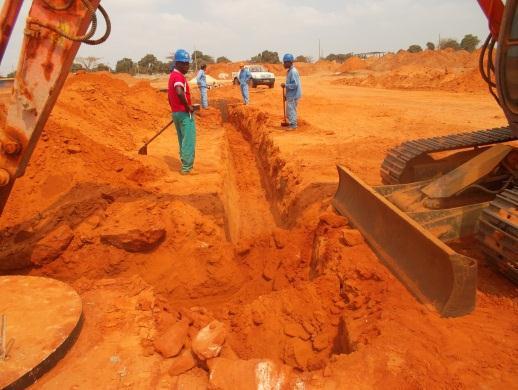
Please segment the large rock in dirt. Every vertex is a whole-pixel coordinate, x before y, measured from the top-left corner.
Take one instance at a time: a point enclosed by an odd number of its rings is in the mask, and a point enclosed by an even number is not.
[[[185,344],[188,335],[189,327],[188,321],[183,320],[178,322],[173,325],[165,332],[156,338],[154,343],[155,349],[158,352],[165,358],[170,358],[178,355],[182,349]]]
[[[207,372],[200,368],[195,368],[191,370],[174,378],[172,384],[172,389],[198,390],[207,390],[209,387],[209,381]]]
[[[100,233],[101,242],[131,252],[148,252],[156,248],[164,239],[166,235],[166,229],[162,213],[162,209],[158,207],[157,202],[150,199],[144,199],[132,202],[116,202],[109,207],[106,213],[107,215]]]
[[[310,364],[313,357],[313,353],[311,344],[302,340],[298,338],[293,338],[286,344],[284,352],[283,361],[293,367],[295,367],[301,370],[307,370],[311,364]],[[322,364],[321,360],[318,364]]]
[[[166,232],[164,228],[156,228],[150,227],[147,229],[130,229],[125,231],[115,232],[111,233],[107,232],[101,235],[101,241],[102,243],[111,245],[129,252],[147,252],[156,248],[163,240],[165,238]]]
[[[219,356],[226,337],[227,332],[224,324],[216,320],[200,330],[193,340],[192,345],[193,352],[202,360],[211,359]]]
[[[363,244],[365,241],[363,236],[360,231],[359,231],[355,229],[346,229],[348,228],[341,230],[342,236],[341,241],[347,246],[354,247],[352,246],[357,246]]]
[[[74,237],[74,233],[68,225],[64,224],[58,227],[39,241],[38,241],[33,250],[31,257],[31,262],[36,265],[43,265],[48,264],[57,259],[68,247]]]
[[[347,218],[332,212],[324,212],[320,217],[320,224],[325,224],[333,228],[339,228],[348,225],[349,221]]]
[[[186,349],[178,356],[172,359],[172,364],[168,371],[171,376],[177,376],[182,374],[190,370],[196,366],[196,362],[192,354],[191,350]]]
[[[291,322],[284,326],[284,332],[287,336],[292,337],[297,337],[303,340],[309,340],[310,336],[300,324]]]
[[[245,390],[268,389],[300,388],[304,388],[304,383],[292,373],[292,369],[284,365],[278,365],[270,360],[233,360],[222,358],[218,358],[208,361],[210,371],[209,388],[214,389],[236,389]],[[294,386],[299,385],[299,387]]]

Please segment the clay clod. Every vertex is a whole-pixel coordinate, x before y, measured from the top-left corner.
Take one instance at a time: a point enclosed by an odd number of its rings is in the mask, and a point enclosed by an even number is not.
[[[226,329],[224,324],[215,320],[200,330],[193,340],[192,345],[193,352],[202,360],[212,359],[219,356],[226,337]]]
[[[172,326],[165,332],[156,338],[154,345],[156,351],[160,353],[164,358],[170,358],[178,355],[185,344],[188,334],[189,326],[187,321],[182,320],[178,322]]]

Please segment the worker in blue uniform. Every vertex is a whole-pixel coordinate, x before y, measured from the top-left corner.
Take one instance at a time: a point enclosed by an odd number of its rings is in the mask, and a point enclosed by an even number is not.
[[[281,84],[281,88],[286,88],[286,109],[290,129],[297,129],[297,110],[298,102],[302,95],[302,90],[300,76],[294,65],[294,56],[291,54],[285,54],[283,57],[283,61],[284,67],[287,71],[286,82]]]
[[[197,84],[200,91],[201,99],[201,107],[205,109],[208,108],[208,98],[207,93],[208,87],[206,79],[206,64],[202,64],[196,78]]]
[[[249,81],[252,77],[250,70],[247,68],[245,68],[243,63],[241,63],[240,66],[240,71],[238,75],[238,79],[240,86],[244,104],[247,105],[249,102],[249,87],[248,85]]]

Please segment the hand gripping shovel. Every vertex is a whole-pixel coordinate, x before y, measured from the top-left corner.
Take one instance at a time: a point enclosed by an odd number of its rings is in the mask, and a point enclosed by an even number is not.
[[[149,140],[139,149],[138,154],[141,155],[147,155],[147,146],[161,134],[170,126],[172,125],[173,121],[172,119],[168,124],[159,131]]]
[[[286,102],[285,87],[282,87],[283,91],[283,102],[284,118],[283,122],[281,124],[282,127],[289,127],[289,122],[287,122],[286,113]]]

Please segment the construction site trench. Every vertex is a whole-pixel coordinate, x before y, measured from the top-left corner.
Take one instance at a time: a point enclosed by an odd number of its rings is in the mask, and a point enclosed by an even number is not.
[[[477,309],[469,316],[444,320],[431,308],[419,303],[380,262],[358,231],[329,205],[337,184],[335,163],[342,163],[372,181],[385,151],[409,135],[397,129],[404,123],[425,135],[437,130],[434,112],[444,110],[439,131],[445,133],[462,123],[461,130],[496,125],[504,119],[487,97],[473,93],[429,92],[345,87],[327,73],[302,77],[307,86],[321,85],[329,95],[328,102],[308,93],[301,108],[301,127],[291,134],[281,130],[280,90],[254,89],[250,107],[239,104],[237,88],[230,86],[211,91],[211,108],[196,115],[198,142],[194,175],[180,176],[175,130],[168,131],[150,145],[147,156],[138,156],[137,150],[170,116],[166,95],[148,82],[104,73],[70,75],[25,176],[18,181],[0,222],[0,273],[51,277],[70,284],[83,300],[84,323],[79,337],[66,356],[32,388],[187,388],[191,389],[304,388],[436,388],[511,387],[516,379],[516,290],[486,265],[480,253],[464,243],[460,247],[481,261]],[[472,115],[468,125],[462,116],[475,105],[490,113]],[[321,119],[332,112],[337,114],[327,123]],[[456,105],[445,110],[444,100]]]

